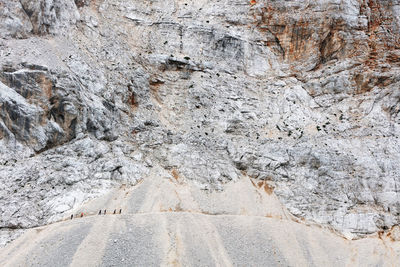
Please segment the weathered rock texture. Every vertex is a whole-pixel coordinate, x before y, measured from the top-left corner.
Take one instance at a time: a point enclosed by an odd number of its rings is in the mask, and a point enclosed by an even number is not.
[[[193,181],[182,179],[155,177],[150,174],[151,179],[147,179],[135,186],[122,186],[82,206],[73,212],[79,217],[36,228],[27,230],[25,234],[0,251],[0,265],[5,267],[22,266],[175,266],[297,266],[397,266],[400,259],[400,233],[400,227],[396,226],[388,232],[358,240],[347,240],[322,226],[290,220],[290,216],[274,194],[268,190],[264,181],[245,179],[226,185],[223,192],[209,192],[199,189]],[[122,208],[122,214],[112,213],[116,207]],[[85,212],[85,217],[80,217],[81,212]],[[103,214],[98,215],[99,208]],[[107,213],[102,211],[107,208]]]
[[[171,176],[194,181],[204,190],[224,190],[226,183],[249,178],[264,180],[294,216],[331,226],[341,232],[363,235],[391,228],[400,223],[400,145],[399,141],[400,79],[400,2],[395,0],[330,0],[308,1],[227,0],[219,1],[194,0],[136,1],[105,0],[65,1],[58,0],[16,1],[0,0],[0,229],[27,228],[48,223],[90,198],[119,183],[135,184],[157,166],[167,170]]]

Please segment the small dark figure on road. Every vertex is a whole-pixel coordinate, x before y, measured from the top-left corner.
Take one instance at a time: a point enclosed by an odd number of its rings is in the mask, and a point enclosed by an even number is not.
[[[101,211],[100,209],[98,215],[101,215]]]
[[[104,215],[106,215],[106,208],[104,211]]]
[[[71,221],[73,218],[73,213],[71,216]]]
[[[114,214],[116,214],[116,208],[113,213]]]
[[[120,215],[122,213],[122,209],[120,209],[119,212]]]

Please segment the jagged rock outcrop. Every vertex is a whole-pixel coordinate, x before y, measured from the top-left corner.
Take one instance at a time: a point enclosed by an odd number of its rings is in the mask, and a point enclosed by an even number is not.
[[[51,33],[55,34],[73,24],[79,19],[79,13],[77,7],[82,7],[85,3],[85,1],[77,1],[69,0],[65,1],[57,0],[45,0],[31,1],[27,0],[11,1],[7,1],[3,0],[0,4],[2,8],[0,12],[2,19],[1,31],[0,36],[4,38],[10,37],[25,38],[31,34],[36,34],[41,35]]]
[[[362,236],[400,224],[399,168],[400,54],[400,4],[396,0],[306,1],[162,1],[4,1],[0,3],[0,109],[0,228],[26,228],[52,221],[89,198],[118,183],[136,183],[157,166],[167,170],[171,175],[194,181],[205,190],[224,190],[225,184],[249,177],[266,181],[289,211],[296,216],[334,227],[338,231]]]

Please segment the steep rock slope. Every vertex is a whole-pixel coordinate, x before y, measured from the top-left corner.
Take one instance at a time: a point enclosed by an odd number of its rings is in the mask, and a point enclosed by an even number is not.
[[[400,4],[396,0],[306,1],[179,1],[59,0],[15,1],[1,0],[0,5],[0,119],[0,228],[7,230],[29,228],[57,220],[89,198],[96,196],[119,184],[135,184],[156,168],[164,171],[158,175],[193,180],[202,190],[223,191],[227,184],[248,177],[264,181],[293,215],[330,226],[345,234],[364,235],[391,228],[400,221],[399,171],[400,49]]]

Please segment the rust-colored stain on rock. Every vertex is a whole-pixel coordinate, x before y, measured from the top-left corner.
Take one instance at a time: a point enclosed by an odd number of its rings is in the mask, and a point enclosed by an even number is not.
[[[269,195],[270,195],[273,193],[274,189],[275,188],[270,185],[265,181],[261,181],[257,182],[257,184],[258,189],[259,188],[263,188],[265,192]],[[254,183],[253,184],[254,186]]]
[[[138,107],[138,103],[137,103],[135,94],[136,93],[132,92],[129,98],[129,102],[130,106],[134,109]]]
[[[360,4],[360,13],[365,15],[368,20],[367,26],[361,26],[354,28],[341,18],[333,17],[331,11],[316,12],[310,8],[298,9],[287,8],[277,3],[267,1],[263,7],[251,10],[257,29],[268,37],[264,43],[282,56],[282,60],[291,65],[291,69],[295,72],[302,68],[302,64],[307,63],[316,70],[322,65],[332,60],[347,58],[351,58],[363,60],[364,69],[375,69],[381,67],[385,61],[391,64],[396,64],[400,65],[399,54],[391,53],[392,50],[399,49],[400,35],[395,32],[393,14],[389,7],[381,5],[379,1],[369,0]],[[374,85],[367,76],[362,82],[356,78],[357,89],[356,94],[369,91]],[[351,37],[342,35],[347,31],[363,31],[367,33],[366,37]],[[337,11],[340,12],[340,6]]]
[[[178,180],[179,178],[179,174],[177,170],[175,169],[174,168],[171,172],[171,173],[175,180]]]

